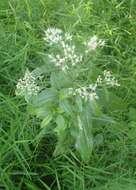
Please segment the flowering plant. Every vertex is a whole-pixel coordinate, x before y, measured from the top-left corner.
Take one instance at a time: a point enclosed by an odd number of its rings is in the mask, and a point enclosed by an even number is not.
[[[31,72],[27,70],[23,79],[19,79],[17,85],[16,94],[19,95],[24,96],[32,113],[41,119],[41,130],[38,136],[38,140],[45,134],[51,131],[57,135],[57,144],[54,153],[54,155],[62,154],[68,150],[73,145],[79,153],[84,161],[88,161],[90,158],[93,146],[93,134],[92,136],[93,119],[97,120],[104,117],[100,104],[100,93],[105,89],[119,86],[118,82],[111,72],[106,70],[102,73],[92,78],[96,79],[88,79],[93,82],[84,84],[86,80],[82,79],[87,76],[90,71],[92,63],[88,65],[87,61],[91,59],[91,55],[95,49],[105,45],[104,40],[99,40],[96,35],[92,37],[86,42],[81,44],[84,46],[80,48],[84,51],[78,50],[73,42],[73,37],[69,32],[64,33],[62,30],[54,28],[49,28],[45,31],[44,38],[48,51],[46,55],[46,63],[40,67],[36,68]]]

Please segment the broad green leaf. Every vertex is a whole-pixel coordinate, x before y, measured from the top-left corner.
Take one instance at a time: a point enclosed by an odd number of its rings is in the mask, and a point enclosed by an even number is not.
[[[103,85],[104,96],[105,96],[106,101],[109,101],[110,99],[110,94],[106,86]]]
[[[92,134],[88,133],[89,129],[88,131],[88,126],[85,126],[85,125],[81,119],[82,118],[78,117],[78,125],[77,123],[79,131],[78,132],[78,137],[77,135],[75,146],[77,150],[80,154],[82,159],[84,160],[82,161],[88,162],[92,153],[93,145],[93,141]]]
[[[65,130],[65,132],[61,138],[60,140],[59,138],[55,148],[53,155],[55,156],[63,154],[67,152],[69,148],[69,146],[70,146],[72,141],[70,135],[69,136],[69,131],[67,130]]]
[[[83,133],[80,133],[76,141],[76,142],[75,146],[77,150],[80,154],[81,157],[84,162],[88,162],[90,159],[92,153],[93,145],[93,138],[91,137],[87,138],[89,137],[85,137],[87,136],[82,132]]]
[[[40,77],[44,72],[45,68],[45,65],[43,69],[43,67],[44,66],[40,67],[39,67],[35,69],[32,71],[32,75],[36,78]]]
[[[44,118],[48,115],[52,113],[53,115],[53,104],[47,103],[46,104],[40,107],[37,107],[33,105],[28,105],[28,110],[31,114],[35,115],[39,118],[43,119]]]
[[[81,158],[86,162],[88,162],[91,156],[93,147],[92,129],[92,122],[91,107],[90,109],[89,105],[86,105],[83,110],[83,112],[78,115],[74,122],[74,127],[73,125],[70,129],[71,134],[75,140],[75,146],[77,150],[80,154]]]
[[[65,130],[66,126],[65,120],[64,119],[62,115],[58,115],[56,119],[57,128],[56,126],[55,131],[58,135],[62,134],[60,133]]]
[[[54,69],[53,65],[49,62],[50,63],[45,63],[45,64],[39,67],[38,67],[32,71],[32,75],[37,78],[43,74],[47,74],[51,72],[52,71],[54,71]]]
[[[45,117],[46,117],[51,114],[51,110],[47,107],[44,106],[36,109],[35,110],[36,116],[43,119]]]
[[[43,120],[41,124],[41,128],[45,127],[49,124],[52,119],[52,114],[48,114]]]
[[[37,78],[43,74],[46,75],[44,74],[48,74],[55,71],[56,70],[56,66],[52,63],[48,55],[48,54],[43,53],[39,52],[38,52],[40,56],[41,54],[44,64],[43,65],[39,65],[37,68],[32,71],[32,75]]]
[[[50,103],[58,101],[57,100],[57,91],[53,89],[45,89],[32,99],[32,104],[37,107],[39,107],[45,105],[45,104],[50,102]]]
[[[96,117],[100,117],[102,115],[102,111],[101,110],[100,105],[98,105],[98,103],[94,100],[95,101],[91,101],[90,104],[92,111],[93,115],[98,116]]]
[[[58,139],[57,144],[54,152],[54,156],[56,156],[65,152],[70,143],[69,142],[69,137],[68,133],[67,124],[63,116],[62,115],[58,115],[57,119],[56,117],[56,122],[57,126],[54,130],[57,134],[57,141]]]
[[[69,97],[69,91],[67,87],[66,89],[64,89],[60,90],[59,97],[60,101],[61,100],[65,99]]]
[[[46,124],[46,127],[41,128],[40,132],[37,134],[34,140],[35,145],[36,144],[39,143],[41,139],[45,137],[45,135],[50,133],[52,129],[53,131],[54,127],[52,124],[51,126],[49,122],[47,126]]]
[[[72,116],[73,114],[73,106],[69,103],[71,102],[66,99],[64,99],[60,101],[59,106],[63,111],[64,112],[67,114]]]
[[[50,78],[51,82],[51,86],[54,88],[58,89],[70,87],[72,85],[72,81],[71,81],[70,77],[63,72],[61,72],[61,71],[57,73],[53,72],[51,74],[51,80]]]
[[[78,112],[82,112],[83,110],[82,100],[80,96],[77,96],[76,99],[77,110]]]

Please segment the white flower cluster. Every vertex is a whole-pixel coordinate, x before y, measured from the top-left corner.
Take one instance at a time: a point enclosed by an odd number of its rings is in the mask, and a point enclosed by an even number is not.
[[[50,28],[45,31],[45,35],[44,40],[45,40],[52,46],[53,44],[57,44],[60,50],[59,54],[56,55],[50,54],[49,55],[50,60],[57,66],[62,70],[64,71],[68,69],[72,66],[74,66],[82,61],[82,57],[81,55],[77,55],[75,49],[76,49],[74,44],[73,46],[71,43],[72,39],[72,35],[71,34],[67,32],[63,34],[62,30],[58,29]]]
[[[68,41],[72,41],[72,35],[70,33],[66,32],[64,35],[65,40]]]
[[[98,38],[95,34],[94,36],[90,38],[87,42],[84,43],[86,47],[86,53],[88,53],[88,52],[96,50],[97,47],[103,47],[105,45],[105,41],[100,39],[98,39]]]
[[[33,75],[32,77],[31,71],[30,73],[28,69],[25,73],[24,77],[23,79],[19,79],[19,80],[16,86],[16,95],[26,96],[26,94],[29,98],[30,97],[33,95],[37,95],[37,93],[38,93],[40,89],[38,85],[36,83],[36,79]]]
[[[114,76],[112,76],[111,72],[106,70],[103,72],[103,76],[99,75],[97,78],[95,83],[88,85],[90,86],[85,87],[81,87],[76,89],[72,88],[69,88],[68,91],[70,95],[78,95],[86,101],[89,100],[95,100],[99,98],[96,91],[98,87],[102,86],[104,84],[108,85],[110,87],[116,86],[120,86],[120,85],[117,80],[116,80]]]
[[[65,65],[66,61],[65,57],[61,57],[60,54],[58,54],[54,56],[53,54],[49,54],[48,57],[50,58],[51,62],[55,64],[56,66],[60,67],[62,71],[64,71],[68,69],[68,68],[67,64],[66,63]]]
[[[66,44],[63,40],[61,44],[61,45],[63,49],[64,53],[64,59],[68,62],[70,62],[72,66],[74,66],[78,63],[82,61],[82,57],[80,54],[80,56],[75,53],[75,46],[73,45]]]
[[[98,99],[98,94],[97,96],[96,89],[97,85],[93,84],[88,85],[90,86],[85,87],[81,87],[76,89],[72,88],[69,88],[69,94],[71,95],[75,95],[73,96],[78,95],[80,96],[80,97],[86,101],[88,100],[92,101],[93,100]]]
[[[48,42],[46,43],[49,43],[49,45],[57,44],[58,43],[62,40],[62,35],[61,37],[62,31],[63,30],[56,28],[49,28],[45,31],[44,40]]]
[[[117,79],[112,75],[111,71],[105,70],[104,69],[103,75],[99,75],[97,78],[95,85],[99,86],[104,84],[110,87],[112,87],[117,86],[117,87],[121,85],[119,84]]]
[[[104,76],[103,82],[104,81],[106,85],[113,87],[116,86],[120,86],[120,84],[119,84],[117,79],[112,75],[111,71],[104,70],[103,74]]]

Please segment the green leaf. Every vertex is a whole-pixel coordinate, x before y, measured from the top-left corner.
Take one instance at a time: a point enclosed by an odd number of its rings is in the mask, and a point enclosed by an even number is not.
[[[56,119],[57,128],[56,126],[55,131],[58,135],[61,135],[61,131],[62,132],[65,130],[66,126],[65,120],[64,119],[62,115],[58,115]]]
[[[36,109],[35,110],[36,116],[42,119],[49,115],[50,113],[51,115],[51,111],[48,107],[44,106]]]
[[[46,133],[47,135],[52,129],[50,128],[55,126],[50,126],[48,122],[48,126],[41,128],[40,132],[37,134],[34,140],[34,143],[37,145],[44,136],[45,138]]]
[[[54,130],[56,132],[57,136],[57,141],[58,139],[57,144],[54,152],[54,156],[56,156],[60,154],[64,154],[62,153],[66,152],[67,149],[70,143],[69,138],[67,126],[67,124],[63,116],[61,115],[60,115],[56,118],[56,122],[57,126]]]
[[[52,113],[53,115],[53,104],[49,103],[45,103],[47,104],[40,107],[37,107],[31,104],[28,105],[28,111],[33,115],[35,115],[39,118],[43,119],[48,115]]]
[[[67,87],[66,89],[61,89],[59,95],[59,99],[62,100],[67,98],[71,95],[69,95],[69,91]]]
[[[89,132],[88,127],[89,126],[85,126],[85,125],[81,119],[82,118],[78,117],[78,127],[79,131],[78,132],[78,137],[77,135],[75,146],[77,150],[80,154],[82,159],[84,162],[88,162],[92,153],[93,145],[93,141],[92,134],[88,133]]]
[[[67,99],[64,99],[60,101],[59,105],[60,107],[63,111],[63,112],[67,113],[67,114],[72,116],[73,114],[73,107]]]
[[[51,75],[51,80],[50,78],[51,82],[51,85],[52,87],[57,89],[66,88],[70,87],[72,84],[72,82],[69,76],[63,72],[59,71],[61,72],[54,73],[56,72],[52,72]]]
[[[43,53],[39,52],[39,53],[42,57],[44,64],[42,65],[38,65],[40,66],[36,68],[32,71],[32,75],[37,78],[43,74],[43,75],[48,74],[55,71],[56,70],[56,66],[52,63],[48,55],[48,54]]]
[[[95,116],[100,117],[102,115],[102,111],[101,110],[100,105],[98,105],[98,103],[94,100],[93,102],[92,100],[90,104],[92,105],[90,105],[92,110],[92,112]]]
[[[41,124],[41,128],[43,128],[47,126],[50,122],[52,119],[52,114],[50,114],[46,116],[43,120]]]
[[[56,90],[52,89],[46,89],[44,90],[37,95],[38,96],[33,97],[32,102],[33,105],[37,107],[39,107],[45,105],[47,103],[52,103],[57,101],[57,95],[58,95]]]
[[[82,100],[80,96],[77,96],[76,99],[77,110],[78,112],[82,112],[83,109]]]
[[[91,109],[89,105],[85,105],[83,112],[78,115],[77,114],[77,119],[74,120],[74,127],[73,125],[70,129],[71,134],[75,140],[75,146],[81,157],[84,162],[88,162],[91,156],[93,147],[92,129],[92,120]]]

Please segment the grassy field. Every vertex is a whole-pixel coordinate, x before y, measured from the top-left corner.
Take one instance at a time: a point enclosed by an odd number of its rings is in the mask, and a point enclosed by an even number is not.
[[[0,0],[0,190],[76,190],[136,190],[136,1],[134,0]],[[51,156],[54,149],[54,136],[45,136],[38,145],[33,140],[39,133],[39,121],[29,114],[24,99],[15,96],[15,90],[17,81],[24,73],[27,67],[31,69],[36,68],[39,64],[44,63],[42,56],[45,50],[43,38],[43,31],[50,26],[54,26],[70,32],[80,37],[97,34],[100,37],[106,40],[106,44],[94,62],[99,69],[109,69],[116,73],[121,85],[117,90],[111,91],[111,95],[109,103],[105,106],[109,115],[116,120],[116,124],[111,124],[107,123],[102,126],[98,125],[94,130],[94,134],[99,134],[103,141],[99,146],[95,146],[89,163],[84,164],[73,150],[68,154],[56,157]]]

